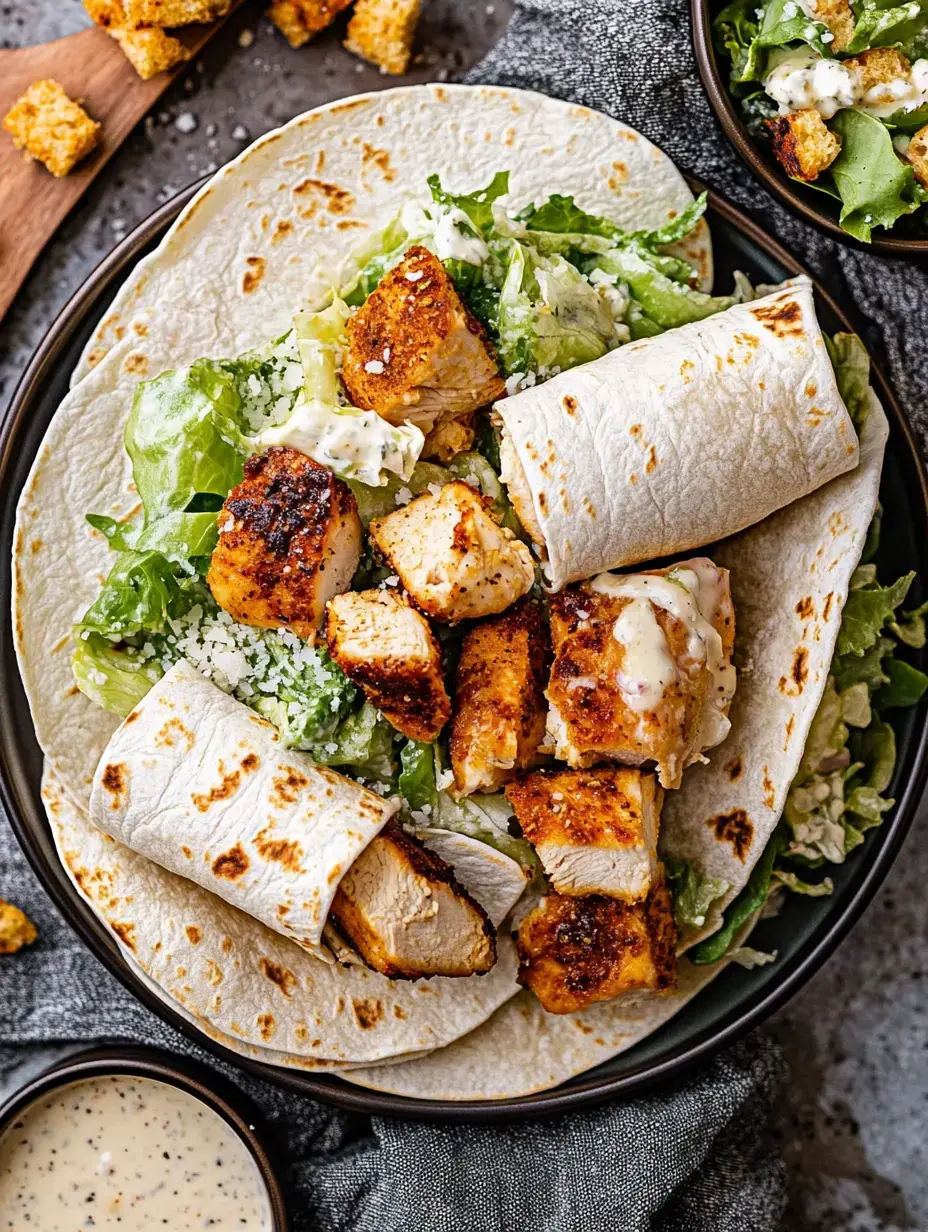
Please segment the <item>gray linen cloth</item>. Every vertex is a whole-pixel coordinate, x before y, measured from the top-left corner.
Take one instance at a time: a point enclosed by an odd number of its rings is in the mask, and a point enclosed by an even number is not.
[[[289,1167],[296,1229],[366,1232],[536,1231],[577,1232],[765,1232],[778,1226],[785,1204],[783,1168],[768,1134],[768,1111],[782,1077],[779,1053],[764,1036],[754,1036],[661,1092],[595,1110],[501,1128],[427,1126],[349,1116],[222,1069],[259,1103],[278,1135]],[[928,424],[928,278],[924,269],[852,251],[820,237],[773,202],[739,163],[714,120],[698,79],[691,49],[687,0],[520,0],[506,35],[468,80],[525,86],[601,109],[634,125],[663,147],[683,167],[744,206],[810,265],[848,305],[856,305],[870,350],[882,358],[924,443]],[[27,1044],[121,1037],[207,1058],[136,1003],[93,959],[57,915],[28,869],[7,827],[0,825],[0,894],[18,901],[34,917],[41,937],[34,948],[0,964],[0,1074],[21,1060]]]

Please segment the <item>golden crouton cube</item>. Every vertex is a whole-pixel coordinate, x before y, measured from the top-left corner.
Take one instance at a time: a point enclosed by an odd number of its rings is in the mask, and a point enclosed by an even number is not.
[[[133,30],[110,28],[109,33],[118,43],[141,79],[147,80],[159,73],[166,71],[189,59],[191,54],[181,41],[156,28]]]
[[[506,794],[525,837],[533,844],[554,888],[559,894],[576,896],[603,895],[634,903],[646,897],[660,877],[657,847],[663,792],[653,775],[628,767],[600,767],[587,770],[538,771],[507,787]]]
[[[299,48],[332,23],[341,11],[350,5],[351,0],[274,0],[267,11],[269,19],[285,37],[292,47]]]
[[[395,75],[406,73],[411,56],[413,40],[421,9],[421,0],[358,0],[348,28],[345,48],[376,65],[384,72]]]
[[[49,79],[34,82],[3,118],[3,127],[12,135],[15,147],[24,149],[26,156],[42,162],[53,175],[60,177],[67,175],[77,163],[93,150],[101,138],[102,126],[90,118],[81,106],[69,98],[59,83]]]
[[[451,715],[451,704],[444,685],[440,647],[425,618],[392,589],[342,593],[328,601],[326,635],[330,656],[398,731],[413,740],[429,743],[435,739]]]
[[[232,6],[232,0],[121,0],[126,16],[125,25],[133,29],[143,27],[171,27],[197,23],[208,23],[226,15]]]
[[[815,19],[828,27],[834,38],[829,47],[834,52],[841,52],[848,46],[852,39],[856,23],[856,18],[848,0],[816,0],[813,13]]]
[[[529,768],[539,762],[538,749],[544,736],[547,706],[544,695],[550,653],[547,632],[538,605],[526,599],[504,614],[482,621],[473,627],[463,640],[456,676],[454,716],[450,740],[451,761],[457,795],[494,791],[513,778],[517,770]]]
[[[766,122],[771,134],[774,154],[788,174],[793,178],[812,183],[837,157],[841,149],[841,140],[828,130],[820,114],[816,109],[811,108],[772,118]]]
[[[844,67],[857,73],[862,92],[866,93],[875,87],[900,79],[908,79],[911,72],[911,61],[896,49],[887,47],[871,49],[841,61]],[[874,103],[882,100],[875,98],[867,101]]]
[[[629,993],[668,993],[676,987],[676,934],[671,897],[663,880],[654,888],[646,900],[632,905],[605,896],[567,897],[551,892],[521,923],[517,944],[521,963],[518,981],[533,992],[547,1011],[556,1014],[573,1013],[597,1001],[607,1001]]]
[[[37,934],[35,927],[25,914],[17,907],[0,898],[0,955],[8,955],[16,953],[25,946],[31,944],[36,940]]]
[[[905,156],[921,184],[928,189],[928,124],[913,135],[907,148]]]
[[[83,0],[84,8],[95,24],[107,29],[125,27],[127,20],[127,16],[122,0]]]
[[[390,422],[400,424],[409,420],[428,434],[438,421],[465,417],[503,395],[506,389],[480,323],[466,309],[441,261],[425,247],[417,245],[407,251],[402,261],[386,274],[364,304],[347,322],[348,345],[342,376],[354,406],[375,411]]]

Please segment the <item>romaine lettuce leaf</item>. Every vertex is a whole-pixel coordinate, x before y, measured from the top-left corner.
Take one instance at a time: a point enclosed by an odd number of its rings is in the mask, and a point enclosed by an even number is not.
[[[834,55],[830,49],[830,32],[827,26],[811,18],[803,5],[796,0],[769,0],[764,7],[764,14],[757,37],[757,48],[779,47],[799,42],[804,42],[825,57]]]
[[[862,242],[870,242],[872,227],[881,226],[889,228],[902,216],[912,212],[925,200],[924,190],[920,190],[911,167],[898,159],[889,131],[881,121],[860,110],[849,108],[838,112],[830,122],[830,127],[842,140],[842,149],[828,170],[842,201],[839,221],[843,229]]]
[[[702,319],[731,307],[734,301],[731,297],[715,297],[703,293],[664,275],[635,250],[618,248],[597,257],[586,266],[588,272],[598,269],[615,276],[628,286],[632,295],[646,317],[660,328],[658,332]]]
[[[401,749],[400,756],[401,769],[398,780],[398,790],[405,800],[410,809],[419,812],[425,810],[429,813],[436,812],[438,804],[438,790],[436,784],[435,751],[433,744],[408,739]]]
[[[910,49],[912,42],[928,23],[928,0],[912,0],[897,6],[871,0],[859,0],[855,6],[857,21],[850,41],[844,50],[849,54],[855,54],[871,48],[898,46],[905,51]]]
[[[678,928],[700,928],[704,925],[710,906],[729,890],[729,882],[702,874],[692,861],[672,857],[664,859],[664,863],[674,904],[674,917]]]
[[[117,648],[106,637],[88,630],[76,643],[72,661],[72,669],[77,686],[90,700],[102,708],[125,718],[164,673],[157,660],[141,658],[136,650],[130,647]]]
[[[509,171],[500,171],[495,174],[489,184],[483,189],[467,194],[452,194],[443,189],[438,174],[432,174],[426,179],[434,202],[445,208],[462,210],[472,222],[484,239],[489,238],[494,228],[493,203],[509,193]]]
[[[326,741],[308,746],[310,755],[317,764],[346,768],[359,775],[391,783],[395,772],[393,755],[395,730],[370,702],[365,701],[362,705],[342,719]]]
[[[837,656],[861,655],[876,643],[884,626],[892,619],[896,609],[904,600],[916,575],[912,571],[887,587],[875,586],[852,590],[849,594],[844,610],[836,648]]]
[[[850,333],[837,333],[831,338],[825,337],[826,344],[835,374],[839,391],[857,431],[862,429],[870,403],[870,388],[869,383],[870,361],[868,353],[857,335]],[[864,564],[871,558],[864,556]]]
[[[758,6],[756,0],[734,0],[718,13],[712,24],[713,44],[718,55],[727,55],[731,62],[730,82],[734,85],[759,80],[762,75],[765,57],[757,42],[757,36],[759,31]]]
[[[198,575],[184,571],[158,551],[125,551],[117,558],[99,594],[76,628],[76,636],[89,630],[117,640],[124,639],[140,632],[163,632],[171,620],[183,615],[202,596],[203,587]]]
[[[768,842],[743,889],[727,908],[722,926],[718,931],[689,950],[687,956],[694,964],[705,965],[717,962],[726,955],[742,927],[762,908],[770,890],[774,864],[788,844],[788,830],[782,820]]]

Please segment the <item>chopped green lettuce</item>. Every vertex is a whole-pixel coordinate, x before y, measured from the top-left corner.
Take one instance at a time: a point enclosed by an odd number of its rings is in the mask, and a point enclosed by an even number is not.
[[[826,25],[811,18],[803,5],[794,0],[768,0],[764,7],[763,15],[757,37],[757,48],[775,48],[797,43],[805,43],[824,56],[831,56],[829,30]]]
[[[894,7],[883,0],[858,0],[854,7],[857,18],[852,37],[845,50],[849,54],[856,54],[871,48],[897,46],[908,52],[915,39],[928,23],[928,0],[910,0]]]
[[[88,631],[76,644],[72,662],[72,669],[77,686],[90,700],[102,708],[125,718],[164,673],[157,661],[143,659],[135,651],[117,650],[109,640],[100,634]]]
[[[354,710],[341,720],[323,743],[318,743],[319,735],[315,737],[316,742],[302,747],[307,747],[314,762],[349,770],[356,774],[391,784],[395,773],[393,753],[395,730],[370,702],[364,701],[360,708]]]
[[[762,74],[765,56],[757,41],[759,31],[758,6],[755,0],[734,0],[718,13],[713,22],[712,35],[716,52],[721,56],[727,56],[731,62],[730,81],[733,87],[745,83],[759,80]]]
[[[869,243],[873,226],[891,227],[899,218],[914,211],[926,199],[916,180],[912,168],[900,160],[895,151],[889,130],[880,120],[860,110],[849,108],[837,112],[829,126],[841,139],[842,149],[828,171],[842,201],[839,220],[843,229],[859,240]]]
[[[692,861],[668,857],[664,862],[674,905],[674,917],[678,928],[701,928],[705,923],[709,909],[714,902],[725,894],[730,887],[728,881],[703,874]]]
[[[724,957],[732,947],[742,928],[763,907],[771,887],[774,864],[787,845],[789,833],[781,820],[753,869],[745,886],[726,910],[721,928],[688,951],[688,959],[699,965],[707,965],[718,961]]]
[[[870,359],[865,347],[857,335],[850,333],[837,333],[831,338],[825,337],[826,344],[835,374],[838,389],[856,428],[860,431],[865,421],[871,398],[869,379]],[[870,560],[865,552],[864,562]]]
[[[75,629],[78,636],[85,631],[93,631],[116,641],[141,632],[163,632],[170,621],[184,614],[202,596],[203,588],[198,575],[188,567],[184,570],[157,551],[125,551],[117,558],[99,594]]]

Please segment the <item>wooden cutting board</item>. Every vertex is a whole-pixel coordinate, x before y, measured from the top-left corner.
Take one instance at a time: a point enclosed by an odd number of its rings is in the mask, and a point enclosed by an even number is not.
[[[35,80],[49,78],[59,82],[71,98],[81,101],[90,115],[102,124],[102,143],[66,177],[56,178],[40,163],[25,159],[5,130],[0,129],[0,321],[49,238],[125,138],[177,76],[191,70],[189,61],[145,81],[140,79],[113,38],[97,26],[52,42],[16,50],[0,50],[0,118]],[[176,33],[193,53],[198,52],[224,23],[219,21],[207,26],[192,26]]]

